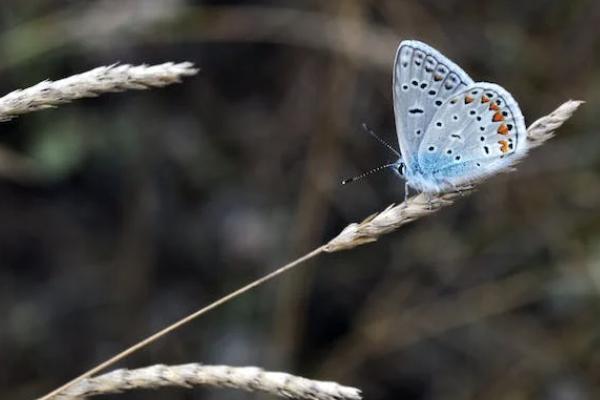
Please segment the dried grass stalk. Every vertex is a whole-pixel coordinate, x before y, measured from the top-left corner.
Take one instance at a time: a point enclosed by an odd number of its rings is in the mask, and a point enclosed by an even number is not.
[[[414,220],[433,213],[446,206],[453,204],[455,199],[471,189],[467,188],[459,192],[453,192],[435,196],[420,194],[409,199],[398,205],[391,205],[383,211],[369,217],[360,223],[354,223],[349,225],[336,237],[324,246],[325,252],[333,252],[350,249],[363,244],[376,241],[380,236],[396,230],[401,226]],[[569,100],[550,114],[539,119],[529,126],[527,133],[528,144],[530,148],[536,147],[553,137],[555,132],[564,122],[568,120],[583,102]]]
[[[546,141],[554,136],[555,132],[565,121],[569,119],[578,108],[585,101],[575,100],[570,100],[564,103],[551,113],[537,120],[530,125],[527,130],[529,145],[530,148],[536,147],[542,144]]]
[[[194,363],[174,366],[158,365],[133,370],[121,369],[96,377],[85,379],[70,387],[51,399],[62,400],[82,399],[88,397],[141,389],[155,389],[165,387],[175,387],[190,388],[198,386],[209,386],[221,388],[230,388],[254,392],[264,392],[278,396],[297,399],[324,400],[356,400],[361,399],[360,389],[344,386],[331,382],[311,380],[286,373],[265,371],[260,368],[250,367],[211,366]]]
[[[6,121],[22,114],[54,107],[80,98],[95,97],[103,93],[146,89],[156,87],[161,87],[180,82],[183,77],[196,74],[198,70],[189,62],[178,63],[169,62],[150,66],[146,65],[133,66],[127,64],[96,67],[89,71],[56,81],[46,80],[28,88],[13,91],[0,99],[0,121]]]
[[[448,193],[433,197],[422,194],[413,197],[398,205],[391,205],[383,211],[369,217],[362,222],[348,225],[341,233],[326,244],[319,247],[307,254],[236,290],[157,332],[93,368],[40,398],[40,400],[55,398],[60,394],[70,393],[72,387],[77,387],[81,382],[91,380],[89,377],[122,360],[133,353],[147,346],[160,338],[212,310],[296,267],[324,252],[333,252],[351,249],[357,246],[375,241],[382,235],[389,233],[410,222],[433,213],[446,206],[453,204],[454,200],[473,188],[461,188],[461,192]],[[566,122],[583,102],[570,100],[563,104],[550,114],[541,118],[533,123],[527,131],[530,148],[536,147],[542,144],[553,136],[556,129]]]

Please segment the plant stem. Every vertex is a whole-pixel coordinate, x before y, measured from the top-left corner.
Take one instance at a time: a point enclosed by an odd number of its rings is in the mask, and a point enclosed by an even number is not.
[[[324,252],[324,246],[321,246],[301,257],[256,280],[221,298],[170,325],[156,333],[144,339],[77,377],[42,397],[38,400],[47,400],[58,394],[74,384],[99,372],[123,359],[138,350],[145,347],[174,330],[190,322],[200,316],[236,298],[254,288],[261,285],[301,264],[306,261]]]

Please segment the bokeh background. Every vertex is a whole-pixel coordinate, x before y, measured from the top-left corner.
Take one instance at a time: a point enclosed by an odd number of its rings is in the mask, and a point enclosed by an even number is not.
[[[127,367],[194,362],[256,366],[359,386],[367,399],[524,399],[569,400],[597,399],[600,395],[600,128],[600,2],[592,0],[475,1],[469,0],[188,1],[184,0],[138,0],[64,1],[36,0],[0,4],[0,89],[4,92],[116,62],[139,64],[190,60],[203,70],[196,76],[164,89],[105,95],[0,123],[0,384],[3,398],[26,399],[41,395],[152,332],[328,240],[350,222],[357,221],[403,198],[403,182],[386,172],[355,185],[340,186],[340,179],[394,159],[389,153],[361,130],[363,121],[396,145],[391,90],[391,69],[396,46],[402,38],[416,38],[430,43],[462,66],[476,80],[497,81],[515,95],[529,123],[571,97],[588,101],[553,140],[531,154],[516,173],[491,178],[474,194],[375,243],[348,252],[323,256],[215,311],[119,364]],[[175,389],[119,395],[130,399],[196,399],[265,397],[229,391]]]

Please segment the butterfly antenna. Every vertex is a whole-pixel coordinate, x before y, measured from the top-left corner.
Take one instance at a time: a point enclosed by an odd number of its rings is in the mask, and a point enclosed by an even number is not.
[[[355,182],[364,178],[372,174],[380,171],[386,168],[388,168],[396,165],[396,163],[392,163],[380,166],[379,166],[363,173],[357,176],[351,178],[345,179],[340,184],[344,185]]]
[[[381,144],[386,147],[396,155],[401,158],[401,154],[394,148],[381,138],[375,134],[375,133],[371,128],[370,129],[366,123],[363,123],[362,126],[365,131],[373,137]]]

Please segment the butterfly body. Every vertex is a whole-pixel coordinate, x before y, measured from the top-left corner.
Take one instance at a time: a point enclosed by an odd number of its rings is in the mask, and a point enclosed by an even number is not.
[[[526,153],[527,145],[524,119],[517,103],[508,92],[499,85],[483,82],[475,82],[459,67],[433,48],[419,41],[410,40],[400,43],[394,66],[393,90],[396,125],[401,156],[395,164],[394,170],[412,187],[420,192],[439,193],[456,189],[508,168]]]

